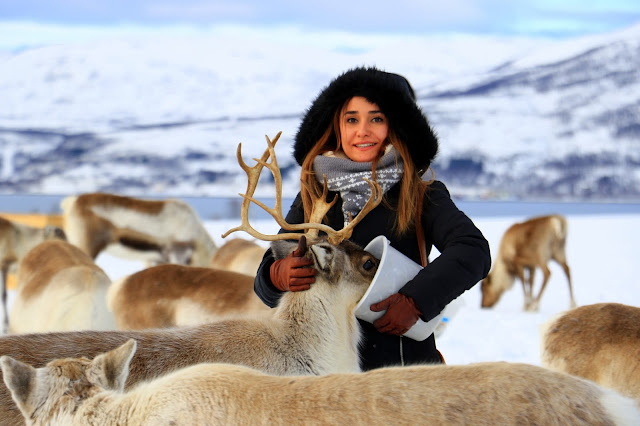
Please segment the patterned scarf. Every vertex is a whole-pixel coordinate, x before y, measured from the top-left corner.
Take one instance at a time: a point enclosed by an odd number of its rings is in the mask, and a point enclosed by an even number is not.
[[[353,219],[360,211],[372,193],[369,185],[363,178],[371,179],[372,162],[355,162],[347,158],[342,158],[328,153],[324,155],[318,155],[314,160],[314,169],[318,182],[323,183],[323,175],[326,175],[329,189],[340,193],[343,201],[342,208],[346,225],[349,221],[349,214]],[[376,169],[376,180],[384,194],[401,179],[404,171],[403,162],[393,146],[389,145],[390,147],[380,160]]]

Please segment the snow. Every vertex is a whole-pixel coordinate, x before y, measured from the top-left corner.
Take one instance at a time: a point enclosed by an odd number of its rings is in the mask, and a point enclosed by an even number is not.
[[[551,277],[541,301],[540,311],[536,313],[522,312],[523,298],[521,287],[517,282],[511,290],[507,291],[493,309],[480,309],[480,285],[478,284],[455,301],[459,309],[437,339],[437,345],[448,364],[465,364],[484,361],[498,361],[523,362],[540,366],[538,327],[555,315],[567,309],[569,305],[569,293],[566,279],[560,267],[552,261],[550,265]],[[640,214],[568,214],[569,233],[566,250],[572,274],[575,297],[578,305],[583,305],[604,302],[614,302],[640,306],[640,280],[637,275],[636,263],[640,249]],[[495,258],[502,233],[513,223],[524,220],[524,216],[503,216],[483,217],[471,217],[489,241],[492,253]],[[142,264],[128,261],[101,254],[96,261],[113,280],[143,268]],[[208,221],[204,224],[218,245],[223,244],[222,233],[239,224],[239,220]],[[255,222],[254,226],[263,233],[273,233],[277,231],[277,225],[271,221],[261,220]],[[538,271],[535,289],[537,293],[542,274]],[[229,236],[248,238],[245,233],[236,233]],[[10,303],[14,295],[10,292]]]

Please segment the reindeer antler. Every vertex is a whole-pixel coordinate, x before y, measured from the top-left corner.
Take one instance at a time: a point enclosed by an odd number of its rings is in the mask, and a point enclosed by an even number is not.
[[[325,175],[322,195],[313,201],[313,206],[308,223],[292,224],[287,223],[282,214],[282,179],[275,153],[275,146],[282,132],[279,132],[272,142],[265,134],[268,146],[260,159],[253,159],[258,163],[251,168],[242,160],[241,149],[241,144],[238,145],[237,154],[238,163],[248,176],[247,190],[245,194],[238,194],[244,198],[241,210],[242,225],[231,229],[222,235],[223,239],[234,231],[244,231],[256,238],[265,241],[271,241],[287,239],[299,239],[303,234],[312,239],[317,237],[319,231],[325,232],[328,236],[328,241],[333,244],[338,244],[343,240],[350,237],[356,224],[360,222],[368,212],[375,208],[382,200],[382,192],[379,185],[375,182],[365,178],[371,189],[371,195],[359,214],[342,229],[337,231],[329,226],[321,223],[323,219],[332,206],[336,203],[337,194],[330,203],[326,201],[328,189]],[[306,230],[305,234],[296,232],[271,235],[263,234],[256,230],[249,224],[248,212],[251,201],[259,206],[270,214],[283,229],[290,231],[299,231]],[[265,166],[270,170],[274,178],[276,192],[274,208],[271,208],[253,197],[261,172]],[[270,157],[272,161],[267,161]]]

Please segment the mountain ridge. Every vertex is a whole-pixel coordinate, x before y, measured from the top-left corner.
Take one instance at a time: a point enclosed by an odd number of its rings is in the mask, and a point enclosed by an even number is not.
[[[247,179],[234,158],[237,145],[242,142],[244,161],[260,156],[266,146],[263,135],[284,131],[276,150],[283,172],[284,196],[293,197],[299,188],[299,168],[291,156],[292,143],[301,116],[318,91],[338,73],[357,64],[372,64],[407,76],[416,90],[418,101],[440,138],[441,150],[433,165],[436,178],[444,181],[456,197],[469,199],[640,200],[640,181],[640,25],[625,31],[550,45],[548,60],[540,50],[503,56],[498,63],[479,62],[465,73],[458,70],[450,76],[432,71],[430,44],[413,41],[411,47],[424,54],[391,55],[389,47],[357,54],[324,51],[316,47],[299,52],[263,43],[243,50],[232,46],[207,47],[204,41],[192,42],[188,49],[178,41],[163,51],[141,40],[94,43],[77,47],[53,46],[21,51],[4,59],[0,79],[0,91],[7,94],[5,106],[0,106],[0,193],[74,193],[100,190],[128,194],[150,193],[191,196],[233,196],[245,189]],[[271,194],[270,179],[257,189],[257,194]],[[316,56],[317,65],[304,63],[299,59]],[[487,40],[485,50],[496,46]]]

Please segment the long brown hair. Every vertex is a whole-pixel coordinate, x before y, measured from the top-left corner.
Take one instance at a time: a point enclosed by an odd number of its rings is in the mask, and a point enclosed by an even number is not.
[[[415,165],[410,156],[408,147],[398,136],[390,125],[386,141],[395,147],[404,164],[404,172],[400,182],[400,191],[397,206],[391,206],[385,196],[383,201],[386,205],[396,211],[394,230],[399,236],[413,229],[416,214],[419,218],[423,206],[418,204],[417,195],[424,192],[433,180],[433,176],[429,181],[422,180]],[[301,177],[302,184],[301,191],[305,218],[307,222],[313,206],[313,199],[321,197],[323,187],[316,177],[313,167],[315,157],[329,151],[337,151],[341,149],[340,128],[340,119],[342,112],[351,99],[347,99],[340,109],[335,110],[332,122],[305,157],[302,164]],[[376,165],[384,153],[384,149],[380,149],[377,157],[372,163],[372,179],[376,179]]]

